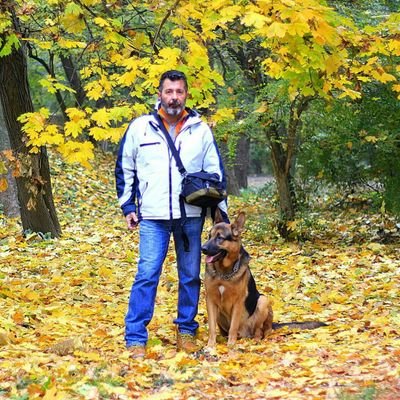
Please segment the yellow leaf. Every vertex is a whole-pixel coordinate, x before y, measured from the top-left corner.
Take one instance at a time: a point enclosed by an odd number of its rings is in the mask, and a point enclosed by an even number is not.
[[[101,3],[101,0],[81,0],[84,5],[89,6],[93,6]]]
[[[47,390],[46,391],[44,395],[41,399],[44,400],[63,400],[69,397],[69,395],[68,393],[57,389],[57,387],[54,387]]]
[[[89,99],[93,100],[97,100],[102,97],[103,90],[100,84],[96,81],[97,82],[91,82],[85,85],[85,89],[87,93]]]
[[[71,136],[75,138],[79,136],[82,132],[84,128],[88,127],[90,124],[89,120],[87,119],[87,115],[85,111],[75,108],[68,108],[66,112],[70,120],[66,122],[64,126],[65,134]]]
[[[268,109],[268,104],[266,102],[262,102],[259,108],[254,111],[256,113],[265,113]]]
[[[245,26],[253,26],[257,29],[260,29],[264,27],[268,20],[268,19],[259,13],[255,12],[247,12],[241,21]]]
[[[310,307],[312,311],[317,312],[321,312],[323,308],[320,303],[316,303],[314,302],[312,303],[311,303]]]
[[[171,67],[178,64],[178,58],[179,58],[181,54],[181,50],[176,48],[165,47],[167,48],[163,48],[159,53],[159,56],[161,60],[159,60],[159,64],[165,62],[170,63]]]
[[[269,27],[266,34],[268,38],[276,37],[283,38],[286,34],[289,28],[290,27],[286,24],[284,24],[277,22],[273,22]]]
[[[106,108],[102,108],[92,114],[92,120],[95,121],[98,126],[106,128],[109,127],[110,123],[110,117],[107,109]]]
[[[234,114],[234,110],[230,108],[219,108],[216,112],[216,113],[212,115],[212,123],[216,124],[219,123],[231,120],[233,120],[235,116]]]
[[[0,346],[3,346],[9,344],[10,342],[8,335],[4,332],[0,332]]]
[[[223,6],[221,10],[220,11],[220,16],[222,17],[221,22],[225,23],[229,21],[231,21],[237,17],[242,15],[242,7],[238,5],[234,5],[230,6]]]
[[[0,178],[0,192],[4,192],[6,191],[8,187],[8,183],[6,178]]]
[[[378,71],[372,71],[371,75],[378,81],[384,83],[391,82],[389,81],[394,81],[397,79],[392,75],[384,72]]]
[[[99,275],[104,278],[108,278],[108,277],[112,276],[113,272],[110,268],[108,268],[105,266],[101,266],[99,270]]]
[[[290,228],[288,229],[293,231],[295,230],[297,226],[299,221],[295,220],[293,221],[288,221],[287,223],[287,227]]]
[[[101,27],[106,27],[110,26],[109,22],[106,20],[100,17],[97,17],[93,19],[93,22],[97,25]]]
[[[93,127],[89,129],[89,133],[94,139],[98,141],[105,140],[108,138],[109,134],[109,130],[107,129],[102,128],[98,127]]]
[[[66,14],[65,14],[60,18],[60,22],[64,29],[69,33],[76,34],[80,34],[85,28],[85,23],[83,18],[79,15],[68,13]]]
[[[69,40],[62,37],[58,40],[57,44],[58,42],[59,47],[67,49],[78,48],[84,48],[86,47],[86,43],[78,41]]]
[[[82,164],[85,168],[92,168],[88,161],[94,159],[94,154],[93,152],[94,148],[93,144],[87,141],[85,142],[79,142],[69,141],[61,145],[60,145],[58,149],[67,162],[72,163],[78,163]]]
[[[21,297],[26,299],[30,301],[35,301],[39,300],[40,297],[38,293],[34,291],[29,289],[30,288],[26,288],[21,291]]]
[[[375,143],[379,141],[379,138],[375,136],[369,136],[371,135],[367,136],[363,139],[366,139],[364,140],[370,143]]]

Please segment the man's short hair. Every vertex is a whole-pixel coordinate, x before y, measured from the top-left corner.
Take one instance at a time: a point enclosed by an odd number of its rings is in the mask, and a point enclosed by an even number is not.
[[[171,70],[164,72],[161,76],[159,84],[159,89],[160,93],[162,91],[162,87],[165,80],[168,79],[172,81],[183,80],[184,82],[186,92],[188,89],[188,87],[186,75],[182,72],[177,70]]]

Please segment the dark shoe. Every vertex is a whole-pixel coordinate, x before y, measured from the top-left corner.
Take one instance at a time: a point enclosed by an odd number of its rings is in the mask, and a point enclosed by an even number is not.
[[[178,330],[176,335],[177,339],[177,348],[178,350],[183,351],[187,353],[192,353],[196,352],[200,350],[200,347],[196,342],[195,336],[185,333],[180,333]]]
[[[130,354],[130,358],[135,359],[144,359],[146,355],[146,349],[144,345],[133,345],[128,348],[128,350]]]

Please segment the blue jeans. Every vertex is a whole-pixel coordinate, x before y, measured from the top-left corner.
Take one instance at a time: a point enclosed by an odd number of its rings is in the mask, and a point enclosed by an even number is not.
[[[147,326],[153,317],[156,294],[163,263],[167,254],[171,233],[173,233],[177,263],[179,284],[178,291],[178,303],[177,318],[173,321],[178,327],[179,332],[195,335],[199,324],[194,320],[197,314],[200,289],[201,236],[203,225],[203,218],[187,218],[184,229],[189,241],[189,252],[185,251],[182,239],[182,228],[180,219],[174,220],[141,220],[139,227],[139,238],[140,236],[138,270],[131,291],[128,309],[125,319],[125,339],[127,347],[134,345],[146,345],[148,338]]]

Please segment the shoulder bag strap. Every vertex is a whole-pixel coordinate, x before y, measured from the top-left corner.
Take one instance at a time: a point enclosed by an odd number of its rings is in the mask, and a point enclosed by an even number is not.
[[[153,115],[156,119],[160,127],[166,138],[171,151],[176,161],[179,172],[184,176],[186,175],[186,169],[185,169],[181,160],[179,154],[171,137],[167,131],[163,122],[160,116],[157,112],[154,112]]]
[[[179,171],[183,177],[187,174],[186,170],[183,165],[178,152],[173,141],[171,137],[167,131],[163,122],[159,114],[158,114],[156,110],[153,114],[157,121],[161,130],[164,134],[171,151],[176,161],[177,165]],[[181,215],[182,235],[182,239],[184,246],[185,253],[189,251],[189,240],[187,235],[184,230],[184,226],[186,221],[186,212],[184,202],[182,196],[180,196],[179,200]]]

